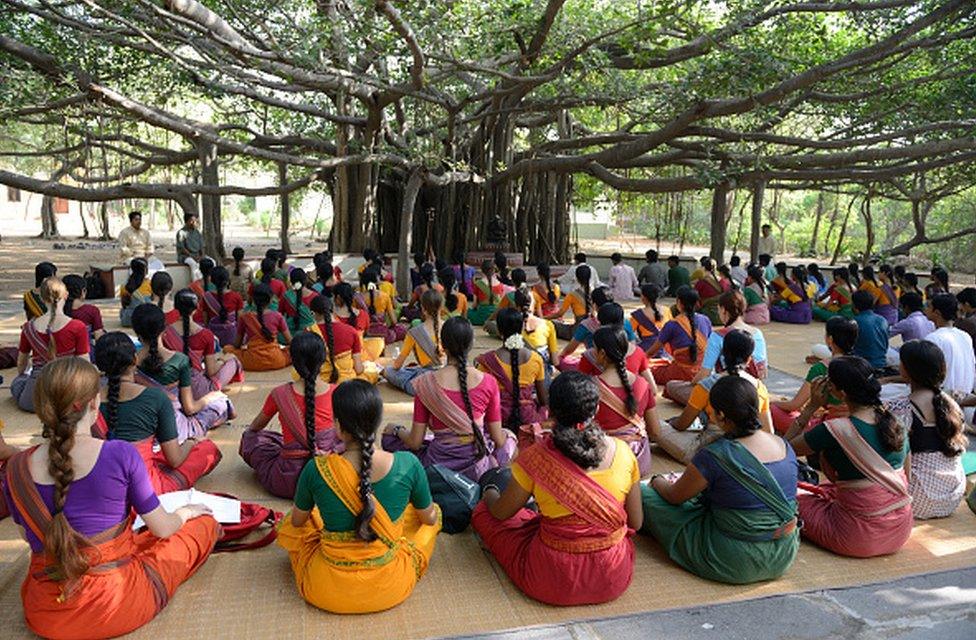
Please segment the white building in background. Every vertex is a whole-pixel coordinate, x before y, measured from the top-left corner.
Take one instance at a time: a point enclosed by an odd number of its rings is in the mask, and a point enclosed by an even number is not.
[[[606,239],[616,233],[614,222],[617,208],[615,203],[600,195],[595,201],[593,205],[588,207],[580,207],[570,206],[570,220],[574,228],[573,233],[578,234],[579,239]]]
[[[0,229],[3,233],[21,235],[36,235],[41,232],[42,226],[40,214],[43,196],[4,185],[0,185]],[[82,231],[80,213],[83,203],[55,197],[53,205],[61,233],[68,235],[80,235]]]

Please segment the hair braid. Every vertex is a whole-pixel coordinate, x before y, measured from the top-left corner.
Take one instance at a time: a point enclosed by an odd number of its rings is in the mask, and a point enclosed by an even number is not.
[[[467,352],[465,351],[458,356],[456,364],[459,386],[466,412],[470,421],[474,437],[474,442],[477,458],[478,459],[484,458],[488,453],[483,431],[476,423],[474,419],[473,408],[470,398],[467,381]]]
[[[369,298],[368,306],[370,315],[372,316],[376,315],[375,300],[375,288],[368,288]]]
[[[939,386],[929,387],[933,393],[932,404],[935,417],[935,428],[940,440],[942,454],[948,457],[955,457],[960,455],[965,451],[967,440],[964,434],[962,414],[952,406]]]
[[[879,400],[874,406],[874,410],[876,418],[876,427],[879,431],[883,443],[888,450],[893,452],[901,450],[904,443],[905,433],[893,415]]]
[[[590,315],[591,311],[591,289],[589,279],[584,284],[584,295],[585,315]]]
[[[117,423],[118,409],[121,387],[121,376],[117,373],[113,373],[107,377],[107,412],[106,421],[108,434],[105,439],[111,439],[112,433]]]
[[[685,311],[689,320],[691,343],[689,346],[689,352],[692,362],[697,362],[699,349],[698,348],[697,340],[696,315],[694,309],[689,307]]]
[[[520,349],[511,348],[509,351],[510,362],[512,375],[512,389],[513,387],[512,408],[509,416],[508,425],[509,429],[517,433],[521,425],[520,402],[521,396],[520,373]]]
[[[182,327],[182,352],[189,357],[190,353],[190,322],[191,318],[189,313],[181,313]]]
[[[625,393],[625,405],[628,411],[631,415],[635,415],[637,411],[637,403],[632,384],[629,379],[625,358],[616,358],[613,362]]]
[[[326,338],[326,342],[331,371],[329,379],[329,383],[337,383],[339,375],[335,359],[334,334],[331,315],[331,310],[328,310],[325,316],[324,322]]]
[[[219,320],[222,324],[227,322],[227,318],[228,312],[225,306],[224,301],[224,295],[225,291],[223,286],[218,286],[216,294],[220,311],[219,312]]]
[[[55,359],[57,356],[57,345],[53,335],[53,325],[57,316],[56,302],[50,305],[49,322],[46,330],[46,334],[48,345],[48,354],[49,359]]]
[[[374,446],[375,434],[370,434],[363,437],[357,437],[361,448],[360,453],[361,460],[360,477],[360,497],[363,504],[362,510],[357,515],[355,520],[356,534],[359,539],[366,541],[374,541],[377,536],[370,526],[375,513],[375,509],[372,483],[370,479]]]
[[[433,339],[437,349],[437,355],[442,359],[444,355],[444,350],[441,342],[440,333],[440,314],[436,313],[432,318],[434,332]]]
[[[304,392],[304,424],[310,455],[314,456],[316,452],[316,391],[317,371],[305,371],[305,376],[303,376]]]
[[[273,340],[274,336],[268,327],[266,326],[264,318],[265,308],[265,304],[256,301],[256,310],[261,332],[264,338],[269,341]]]
[[[72,528],[63,511],[68,491],[75,477],[71,453],[75,440],[75,430],[77,421],[80,417],[76,412],[75,416],[62,417],[56,426],[45,425],[45,435],[49,438],[48,455],[48,470],[54,481],[54,505],[52,521],[44,541],[47,554],[55,559],[57,569],[70,581],[84,575],[88,570],[90,565],[87,555],[81,552],[81,548],[91,546],[87,540]]]

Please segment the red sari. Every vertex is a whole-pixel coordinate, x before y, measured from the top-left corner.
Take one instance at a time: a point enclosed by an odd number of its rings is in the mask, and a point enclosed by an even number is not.
[[[552,519],[524,508],[507,520],[501,521],[493,517],[482,501],[473,512],[472,524],[486,546],[516,586],[527,595],[542,602],[557,605],[597,604],[614,600],[628,588],[633,576],[635,549],[623,504],[554,447],[549,438],[519,453],[518,463],[537,485],[543,488],[573,514]]]
[[[674,350],[671,354],[673,359],[654,358],[649,364],[656,383],[663,386],[670,380],[691,381],[701,368],[707,344],[708,337],[700,331],[695,331],[695,338],[697,349],[697,358],[692,361],[690,347],[684,347]],[[680,315],[671,320],[678,324],[689,337],[692,333],[689,319],[684,315]]]

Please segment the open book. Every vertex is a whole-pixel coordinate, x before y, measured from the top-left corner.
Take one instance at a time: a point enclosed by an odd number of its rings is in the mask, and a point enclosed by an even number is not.
[[[208,506],[213,511],[213,516],[219,523],[230,524],[240,523],[240,501],[195,490],[191,488],[190,490],[172,492],[159,495],[161,506],[170,513],[181,507],[191,504],[200,504]],[[133,529],[137,529],[146,525],[141,517],[137,516],[133,525]]]

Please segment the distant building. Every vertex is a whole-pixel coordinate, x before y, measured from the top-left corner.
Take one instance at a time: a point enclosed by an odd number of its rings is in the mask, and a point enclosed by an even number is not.
[[[616,212],[616,203],[609,201],[605,198],[598,198],[592,206],[579,208],[572,206],[570,210],[570,217],[573,228],[572,234],[580,239],[590,239],[603,240],[617,233],[614,224]]]

